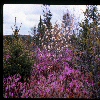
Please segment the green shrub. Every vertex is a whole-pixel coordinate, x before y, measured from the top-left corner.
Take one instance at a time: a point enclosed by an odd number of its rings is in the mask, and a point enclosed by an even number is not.
[[[18,73],[22,76],[22,80],[24,80],[28,78],[29,76],[30,78],[32,68],[33,62],[31,58],[29,58],[29,53],[25,50],[25,46],[21,39],[15,40],[17,39],[14,39],[12,44],[10,44],[10,55],[9,53],[10,57],[10,58],[6,60],[5,58],[3,62],[5,67],[4,68],[4,75],[2,76],[7,77],[10,75],[18,74]]]

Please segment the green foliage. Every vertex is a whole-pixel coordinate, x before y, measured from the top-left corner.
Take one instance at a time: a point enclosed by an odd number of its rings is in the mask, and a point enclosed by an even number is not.
[[[18,74],[18,73],[22,76],[22,80],[23,79],[30,77],[32,68],[32,64],[33,64],[31,59],[29,57],[28,52],[26,52],[25,47],[21,39],[17,39],[16,41],[15,37],[12,44],[10,44],[10,48],[9,49],[11,50],[8,50],[12,52],[9,53],[10,58],[6,60],[4,58],[4,67],[5,65],[4,70],[4,77],[8,77],[10,75]]]
[[[100,35],[99,33],[100,33],[98,24],[99,20],[98,18],[99,12],[97,10],[97,6],[95,5],[87,5],[86,10],[84,13],[85,18],[84,21],[85,22],[80,23],[80,27],[82,28],[80,31],[81,34],[79,38],[79,51],[80,49],[83,53],[84,54],[79,57],[81,58],[83,62],[81,62],[81,65],[83,65],[83,64],[88,66],[88,71],[92,73],[93,75],[93,79],[96,85],[98,81],[97,72],[98,74],[99,70],[98,67],[99,69],[98,63],[97,63],[95,58],[96,58],[97,55],[99,55],[100,48],[99,47],[100,44],[98,44]],[[95,85],[96,91],[98,91],[98,86]],[[98,57],[99,59],[99,56]],[[97,95],[98,97],[98,94]]]
[[[44,34],[45,32],[45,25],[43,25],[43,22],[40,15],[40,21],[38,25],[38,29],[37,30],[39,34]]]
[[[43,14],[44,18],[43,22],[44,20],[44,24],[46,24],[46,26],[50,31],[52,27],[51,19],[52,17],[52,14],[50,10],[50,9],[47,8],[51,5],[44,5]]]
[[[44,25],[42,20],[40,15],[40,22],[39,22],[37,30],[38,34],[35,35],[34,38],[36,45],[41,48],[42,46],[42,41],[41,41],[43,38],[45,34],[46,29],[45,25]]]
[[[82,51],[85,51],[89,54],[93,56],[94,56],[94,52],[95,53],[93,49],[95,47],[97,47],[96,42],[97,42],[96,37],[98,37],[99,36],[98,31],[98,22],[97,24],[98,20],[98,14],[97,9],[95,5],[91,5],[91,6],[88,5],[85,12],[84,13],[85,17],[84,22],[80,23],[80,27],[83,29],[80,30],[81,36],[80,37],[80,41],[79,42],[81,43],[80,48]],[[90,21],[91,19],[91,23]],[[87,61],[87,58],[86,59]]]

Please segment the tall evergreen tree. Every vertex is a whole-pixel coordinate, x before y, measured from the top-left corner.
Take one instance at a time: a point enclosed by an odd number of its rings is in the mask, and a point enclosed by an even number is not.
[[[45,34],[45,25],[44,25],[42,20],[40,15],[40,21],[38,25],[37,32],[41,34],[41,35]]]
[[[45,25],[46,23],[46,27],[50,30],[52,28],[51,17],[52,19],[52,14],[49,8],[50,5],[48,5],[44,4],[43,14],[44,18],[43,22],[44,22]]]
[[[83,53],[83,55],[81,57],[83,61],[84,62],[80,64],[85,64],[83,65],[88,66],[88,70],[93,74],[93,77],[95,85],[94,84],[95,89],[93,89],[94,98],[96,98],[100,97],[100,95],[98,91],[100,91],[98,88],[98,84],[97,86],[98,80],[98,76],[97,78],[98,72],[98,63],[97,65],[95,57],[100,53],[98,51],[100,50],[99,47],[100,44],[97,44],[97,41],[99,41],[99,36],[98,32],[99,34],[98,25],[98,14],[99,14],[97,10],[97,6],[95,5],[87,5],[86,8],[86,12],[85,10],[84,15],[85,17],[84,22],[80,23],[80,27],[82,28],[80,31],[81,35],[80,36],[80,41],[79,41],[80,43],[79,48]]]

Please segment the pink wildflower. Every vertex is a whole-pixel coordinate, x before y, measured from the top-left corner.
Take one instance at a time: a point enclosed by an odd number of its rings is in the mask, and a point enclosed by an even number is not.
[[[7,56],[6,54],[6,61],[10,58],[12,57],[8,54]]]

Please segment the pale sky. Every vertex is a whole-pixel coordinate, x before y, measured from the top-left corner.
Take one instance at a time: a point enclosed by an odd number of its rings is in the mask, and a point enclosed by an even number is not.
[[[37,4],[4,4],[3,9],[3,35],[11,35],[13,33],[11,27],[11,25],[14,29],[15,19],[16,16],[16,23],[19,29],[20,25],[21,25],[21,28],[19,34],[25,35],[29,35],[30,28],[35,26],[36,24],[36,28],[39,22],[40,16],[41,14],[42,18],[43,18],[42,14],[43,16],[42,6],[41,8],[42,4],[38,5],[40,4],[35,5]],[[53,15],[51,21],[54,26],[54,24],[58,19],[58,23],[60,24],[62,19],[63,13],[67,11],[65,10],[69,9],[71,12],[72,14],[73,12],[76,17],[77,15],[77,20],[79,16],[81,19],[84,18],[83,15],[82,10],[85,11],[85,7],[87,6],[83,5],[50,5],[50,10]],[[22,25],[20,24],[22,23]]]

